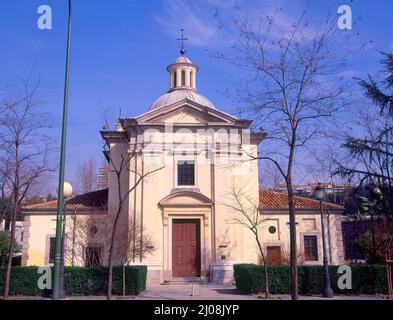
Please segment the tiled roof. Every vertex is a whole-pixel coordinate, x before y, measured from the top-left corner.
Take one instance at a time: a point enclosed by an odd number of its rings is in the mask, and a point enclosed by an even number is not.
[[[285,193],[278,192],[267,190],[260,189],[259,195],[260,203],[261,207],[265,209],[288,209],[288,195]],[[297,196],[295,196],[295,209],[319,209],[320,205],[318,200]],[[324,209],[345,209],[341,206],[332,203],[324,202]]]
[[[100,190],[76,196],[68,200],[66,208],[69,210],[107,210],[108,194],[108,189]],[[50,211],[57,209],[57,200],[53,200],[48,202],[30,205],[22,207],[22,211],[37,211],[41,210]]]

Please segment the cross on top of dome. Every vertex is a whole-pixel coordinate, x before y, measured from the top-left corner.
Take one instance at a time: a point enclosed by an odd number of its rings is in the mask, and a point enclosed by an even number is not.
[[[214,109],[216,108],[213,103],[207,98],[198,92],[196,84],[197,77],[196,76],[199,69],[185,54],[184,43],[188,38],[184,37],[184,29],[181,29],[181,38],[176,40],[181,41],[181,49],[180,51],[181,55],[176,59],[174,63],[171,64],[166,68],[170,75],[169,79],[170,84],[170,88],[168,92],[160,97],[151,105],[150,110],[158,109],[175,104],[175,103],[186,99],[194,102],[200,105]]]
[[[188,39],[189,38],[185,38],[184,35],[184,29],[181,29],[181,38],[180,38],[176,40],[181,41],[181,48],[180,52],[182,56],[186,53],[186,50],[184,48],[184,41],[187,41]]]

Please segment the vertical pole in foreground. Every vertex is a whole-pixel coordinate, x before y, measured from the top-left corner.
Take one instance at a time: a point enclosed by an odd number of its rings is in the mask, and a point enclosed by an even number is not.
[[[64,202],[64,180],[65,164],[66,146],[67,124],[68,101],[69,81],[70,48],[71,42],[71,28],[72,0],[68,0],[69,15],[68,18],[68,31],[67,44],[66,63],[65,82],[64,93],[63,114],[62,127],[61,144],[60,161],[59,178],[58,193],[57,208],[56,231],[55,253],[54,262],[53,291],[53,300],[58,300],[60,297],[60,277],[61,261],[62,239],[62,218]]]
[[[61,256],[60,272],[59,285],[59,299],[64,299],[65,297],[64,281],[65,265],[65,248],[66,222],[67,210],[66,208],[67,204],[67,200],[64,201],[63,212],[63,220],[62,235]]]
[[[323,285],[322,296],[326,298],[332,298],[334,297],[334,293],[331,287],[330,273],[327,255],[326,237],[325,230],[325,224],[324,215],[323,202],[321,198],[320,200],[320,205],[321,223],[322,241],[323,245],[322,250],[323,248]]]

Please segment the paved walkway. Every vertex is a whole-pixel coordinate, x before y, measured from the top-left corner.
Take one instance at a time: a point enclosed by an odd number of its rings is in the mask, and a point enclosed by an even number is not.
[[[155,300],[159,299],[170,300],[253,300],[258,298],[254,296],[242,294],[231,285],[218,285],[202,284],[204,285],[196,284],[194,287],[194,296],[192,296],[192,284],[171,284],[167,285],[163,285],[151,286],[146,289],[146,291],[134,299],[139,300]]]
[[[149,286],[140,296],[129,296],[125,298],[128,300],[264,300],[262,296],[242,294],[231,285],[196,284],[194,288],[194,296],[192,296],[192,284],[170,284],[168,285],[163,285]],[[380,300],[385,298],[379,296],[335,296],[333,300]],[[106,296],[81,296],[79,297],[67,297],[67,300],[106,300]],[[289,300],[291,296],[287,295],[271,295],[270,300]],[[300,296],[299,300],[326,300],[320,296]],[[13,297],[14,300],[41,300],[44,298],[38,297]],[[124,297],[113,297],[117,300],[122,300]]]
[[[265,300],[264,296],[241,294],[233,285],[212,285],[208,284],[200,285],[195,285],[195,295],[192,296],[192,284],[171,284],[169,285],[163,285],[151,286],[146,289],[146,291],[139,296],[134,298],[136,300],[160,300],[158,299],[167,300]],[[377,296],[346,296],[338,295],[333,298],[335,300],[379,300],[383,297]],[[290,295],[271,295],[270,300],[290,300]],[[299,300],[326,300],[320,296],[319,296],[300,296]]]

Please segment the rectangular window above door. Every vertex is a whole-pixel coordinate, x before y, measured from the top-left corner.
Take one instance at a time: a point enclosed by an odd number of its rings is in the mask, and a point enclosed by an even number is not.
[[[182,160],[177,162],[177,185],[180,186],[194,186],[195,184],[195,161],[187,160]]]

